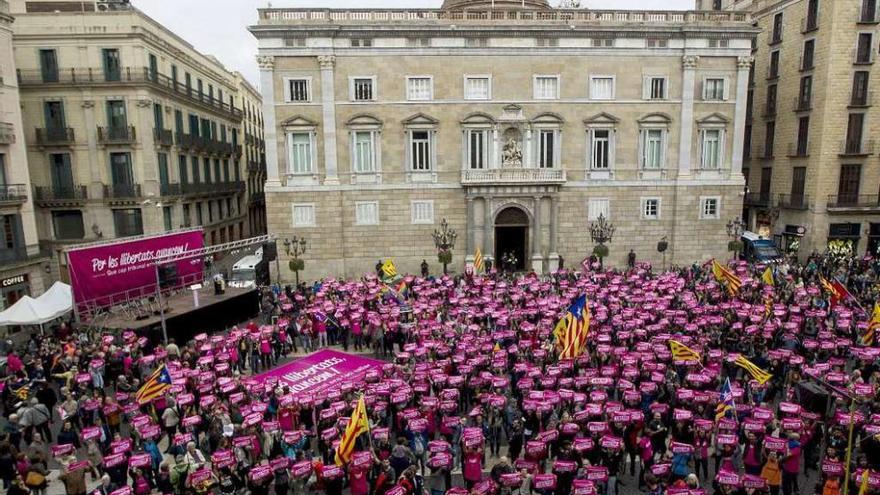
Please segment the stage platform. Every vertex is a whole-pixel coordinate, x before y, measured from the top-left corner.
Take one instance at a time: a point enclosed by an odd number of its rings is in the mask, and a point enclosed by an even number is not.
[[[214,295],[213,285],[208,285],[199,291],[199,306],[195,307],[192,291],[183,292],[166,299],[165,319],[169,337],[178,337],[185,339],[202,332],[218,331],[253,317],[259,313],[259,300],[257,288],[243,289],[227,287],[224,294]],[[100,328],[111,331],[133,330],[140,335],[151,337],[161,337],[161,315],[153,314],[146,318],[137,320],[123,314],[112,314],[101,319]],[[178,342],[184,341],[177,338]]]

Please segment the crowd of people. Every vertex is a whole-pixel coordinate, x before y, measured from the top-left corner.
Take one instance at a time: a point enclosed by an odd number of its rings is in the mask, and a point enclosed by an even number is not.
[[[189,494],[216,493],[365,495],[652,494],[801,494],[880,493],[880,365],[871,321],[880,263],[867,259],[832,260],[815,255],[803,263],[783,263],[770,269],[735,261],[729,266],[743,284],[736,290],[715,279],[709,266],[694,265],[657,273],[643,263],[622,271],[591,266],[544,276],[499,274],[453,277],[405,277],[388,285],[372,274],[357,280],[324,280],[314,286],[272,291],[267,297],[273,324],[246,324],[221,335],[199,334],[192,342],[158,345],[132,332],[96,337],[65,327],[50,339],[35,335],[24,347],[8,349],[2,386],[3,425],[0,440],[0,479],[10,494],[43,493],[57,475],[68,495]],[[291,392],[282,381],[261,382],[251,378],[299,354],[330,345],[385,358],[381,372],[358,377],[320,396]],[[585,352],[574,359],[560,360],[553,328],[580,295],[588,297],[589,331]],[[361,397],[366,405],[371,430],[358,438],[351,462],[337,466],[334,454],[353,408]],[[166,365],[173,382],[163,395],[141,405],[135,398],[146,377]],[[673,340],[698,353],[699,360],[675,360],[670,349]],[[736,363],[740,355],[772,376],[764,382]],[[830,296],[821,280],[836,280],[850,290],[845,297]]]

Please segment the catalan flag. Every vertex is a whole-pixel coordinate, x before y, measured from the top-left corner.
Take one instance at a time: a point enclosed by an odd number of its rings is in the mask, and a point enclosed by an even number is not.
[[[735,417],[735,409],[736,409],[733,397],[733,394],[729,378],[728,378],[725,383],[720,392],[719,401],[718,405],[716,407],[716,414],[715,418],[716,422],[727,416],[732,412]]]
[[[673,361],[684,361],[689,362],[693,361],[700,362],[702,359],[700,354],[692,349],[675,340],[669,340],[670,349],[673,357]]]
[[[713,260],[713,265],[712,269],[715,277],[718,282],[726,282],[728,291],[731,296],[737,293],[742,284],[741,279],[734,274],[730,269],[720,264],[717,260]]]
[[[757,366],[742,355],[740,355],[735,359],[734,364],[744,369],[757,381],[762,385],[771,379],[773,375]]]
[[[831,296],[830,305],[832,309],[838,305],[840,301],[845,300],[849,297],[852,297],[848,290],[840,281],[835,278],[830,282],[822,276],[820,274],[819,279],[822,286],[829,294]]]
[[[395,266],[392,260],[388,258],[383,264],[381,268],[382,271],[387,278],[389,278],[397,276],[397,271]]]
[[[763,283],[770,286],[774,286],[775,282],[772,268],[768,266],[763,273],[761,277]]]
[[[590,317],[589,309],[587,305],[586,295],[582,295],[577,298],[557,324],[554,330],[555,337],[560,359],[572,359],[581,355],[586,347],[586,342],[589,331]]]
[[[880,330],[880,303],[876,302],[875,303],[872,316],[866,331],[862,336],[862,345],[867,346],[872,346],[876,343],[877,335],[877,331]]]
[[[163,395],[167,389],[171,387],[172,380],[166,365],[164,365],[157,369],[147,378],[142,386],[136,394],[136,399],[138,404],[145,404]]]
[[[336,451],[335,458],[335,463],[340,466],[350,462],[354,449],[357,437],[365,433],[369,433],[370,429],[364,400],[362,395],[358,400],[357,404]]]
[[[473,265],[475,274],[476,273],[483,271],[484,267],[484,260],[481,251],[479,247],[477,247],[476,250]]]

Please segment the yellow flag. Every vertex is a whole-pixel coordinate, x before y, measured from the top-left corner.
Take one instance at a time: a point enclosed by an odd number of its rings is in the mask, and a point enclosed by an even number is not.
[[[348,463],[351,459],[357,437],[362,434],[369,432],[369,426],[364,399],[361,395],[336,451],[335,458],[335,463],[340,466]]]
[[[769,381],[773,375],[759,367],[740,354],[735,360],[736,365],[744,369],[757,381],[762,385]]]
[[[481,251],[479,247],[477,247],[476,250],[473,265],[475,273],[477,273],[483,270],[484,262],[483,257]]]
[[[392,260],[388,258],[383,264],[381,268],[386,277],[393,277],[397,275],[397,271],[395,266]]]
[[[675,340],[669,340],[670,349],[673,357],[673,361],[701,361],[702,359],[699,353],[679,342]]]
[[[762,281],[767,285],[774,286],[775,284],[773,273],[771,268],[767,267],[765,271],[763,272],[762,277]]]

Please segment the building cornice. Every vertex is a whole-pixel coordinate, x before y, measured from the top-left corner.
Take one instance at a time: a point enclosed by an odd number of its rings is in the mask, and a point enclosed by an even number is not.
[[[310,37],[353,38],[375,37],[382,38],[477,38],[500,37],[516,38],[524,37],[587,38],[623,38],[642,39],[649,38],[672,39],[751,39],[761,32],[759,28],[747,27],[714,28],[710,29],[690,26],[669,27],[665,26],[644,26],[625,28],[619,26],[597,27],[533,26],[482,26],[448,27],[442,26],[417,28],[400,26],[325,26],[253,26],[249,29],[257,39],[274,38],[289,38],[293,39]]]

